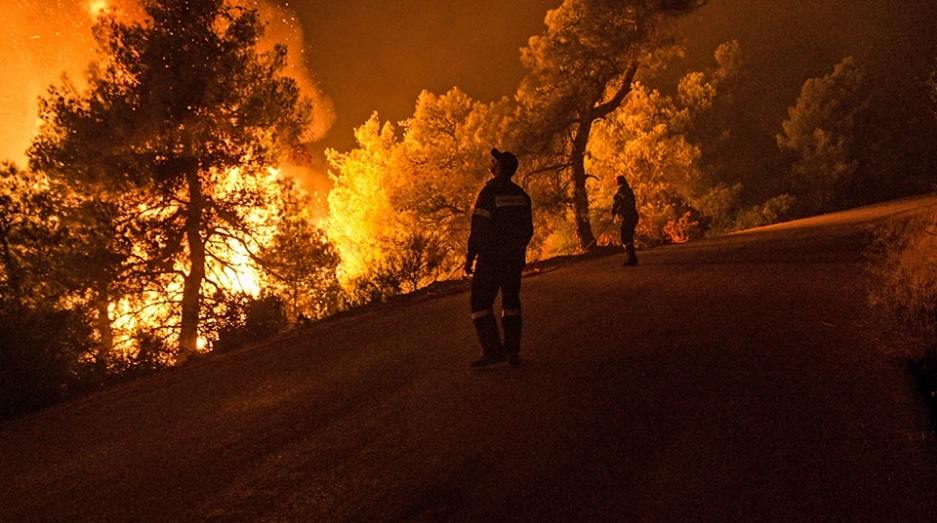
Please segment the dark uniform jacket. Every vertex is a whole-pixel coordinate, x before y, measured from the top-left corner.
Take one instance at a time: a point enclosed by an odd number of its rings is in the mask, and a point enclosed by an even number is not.
[[[613,198],[612,215],[621,216],[626,219],[634,219],[637,217],[636,200],[633,190],[626,184],[621,184]]]
[[[529,195],[519,186],[511,182],[509,178],[495,177],[487,183],[478,196],[473,212],[467,258],[472,261],[479,254],[487,254],[499,256],[510,255],[523,257],[533,233],[531,202]]]

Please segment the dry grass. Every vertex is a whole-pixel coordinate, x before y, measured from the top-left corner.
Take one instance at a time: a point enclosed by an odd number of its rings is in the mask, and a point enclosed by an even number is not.
[[[902,331],[897,346],[901,347],[916,395],[928,407],[932,430],[937,434],[937,209],[930,208],[909,217],[895,219],[879,230],[871,253],[873,261],[871,268],[875,284],[870,293],[870,300],[894,319]]]
[[[872,251],[873,263],[871,269],[877,285],[871,289],[870,296],[872,303],[888,313],[912,336],[932,340],[937,336],[937,209],[929,208],[917,214],[894,219],[879,230]]]

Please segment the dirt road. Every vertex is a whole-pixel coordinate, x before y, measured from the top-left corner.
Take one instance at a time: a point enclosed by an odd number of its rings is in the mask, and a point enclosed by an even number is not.
[[[888,326],[866,305],[862,254],[870,225],[910,208],[937,204],[932,197],[869,208],[641,253],[641,267],[623,269],[621,256],[583,261],[524,281],[526,366],[476,371],[466,365],[477,353],[465,293],[398,307],[316,328],[270,347],[234,353],[108,390],[95,396],[0,426],[0,521],[176,521],[180,520],[373,521],[545,521],[930,520],[937,511],[937,465],[924,414],[915,402],[899,362],[882,354],[880,339]]]

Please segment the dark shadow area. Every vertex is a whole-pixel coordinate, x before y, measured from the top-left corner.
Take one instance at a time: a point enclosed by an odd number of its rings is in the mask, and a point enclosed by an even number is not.
[[[916,399],[927,409],[930,428],[933,434],[937,434],[937,346],[933,346],[920,358],[909,359],[906,363],[906,368],[911,378],[913,388]]]

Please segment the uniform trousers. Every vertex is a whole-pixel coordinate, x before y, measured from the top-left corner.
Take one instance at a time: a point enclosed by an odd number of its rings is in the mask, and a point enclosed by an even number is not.
[[[637,213],[629,213],[622,216],[621,231],[621,241],[627,253],[629,263],[633,264],[637,262],[637,258],[634,243],[634,237],[635,231],[638,221],[638,217]]]
[[[524,252],[489,252],[479,254],[471,286],[471,307],[473,320],[484,354],[519,354],[522,324],[520,293],[521,283],[521,274],[525,264]],[[501,326],[504,333],[503,343],[499,333],[496,319],[494,315],[493,304],[500,290],[502,305],[502,315]]]

